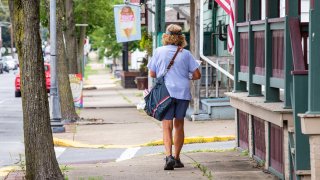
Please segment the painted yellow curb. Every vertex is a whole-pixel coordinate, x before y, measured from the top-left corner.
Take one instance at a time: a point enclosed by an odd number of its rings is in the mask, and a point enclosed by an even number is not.
[[[17,166],[9,166],[1,168],[0,169],[0,177],[5,177],[11,172],[18,170],[20,168]]]
[[[235,140],[235,136],[218,136],[208,137],[204,137],[198,136],[200,137],[186,137],[184,140],[184,144],[204,143],[214,142],[218,142],[227,141]],[[157,140],[159,141],[155,141],[148,143],[140,145],[142,146],[151,146],[164,145],[163,140]]]
[[[55,147],[56,146],[65,147],[84,148],[100,148],[104,149],[113,148],[127,148],[140,147],[151,146],[164,145],[163,140],[159,140],[150,142],[148,143],[137,145],[94,145],[86,144],[79,142],[68,140],[61,139],[57,138],[53,138]],[[212,137],[186,137],[184,141],[184,144],[203,143],[216,142],[228,141],[235,140],[235,136],[214,136]]]
[[[79,142],[68,140],[56,138],[53,138],[54,144],[55,146],[66,147],[83,148],[96,148],[96,149],[100,148],[104,149],[111,148],[127,148],[138,147],[134,145],[92,145]]]

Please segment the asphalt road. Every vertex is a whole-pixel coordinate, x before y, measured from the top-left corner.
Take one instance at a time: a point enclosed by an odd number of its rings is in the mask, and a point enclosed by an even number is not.
[[[14,98],[14,84],[15,72],[11,72],[4,74],[0,74],[0,168],[6,166],[17,165],[24,156],[23,133],[23,120],[21,98]],[[55,149],[57,158],[60,164],[87,163],[93,163],[115,161],[120,161],[132,158],[138,156],[142,156],[152,154],[161,153],[165,150],[163,146],[156,146],[152,147],[143,147],[124,149],[97,149],[75,148],[70,148],[56,147]],[[231,141],[227,142],[222,142],[184,145],[183,151],[208,150],[218,150],[229,149],[235,147],[235,141]]]
[[[19,154],[23,154],[23,130],[22,111],[21,98],[14,98],[14,86],[15,72],[12,71],[9,73],[0,74],[0,167],[13,164],[19,162],[20,157]]]

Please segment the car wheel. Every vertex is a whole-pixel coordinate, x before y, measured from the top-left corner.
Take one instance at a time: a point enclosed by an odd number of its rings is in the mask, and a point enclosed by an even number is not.
[[[21,91],[15,91],[15,97],[21,97]]]

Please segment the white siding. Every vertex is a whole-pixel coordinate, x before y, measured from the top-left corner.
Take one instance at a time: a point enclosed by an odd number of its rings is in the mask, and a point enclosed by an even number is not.
[[[302,0],[301,3],[301,21],[304,22],[309,22],[309,14],[310,4],[310,0]]]
[[[280,17],[285,17],[285,0],[280,0]]]
[[[265,0],[261,0],[261,19],[264,20],[266,16],[265,9]]]

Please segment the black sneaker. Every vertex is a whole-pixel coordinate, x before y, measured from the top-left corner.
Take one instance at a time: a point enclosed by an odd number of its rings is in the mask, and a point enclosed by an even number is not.
[[[183,168],[184,166],[184,165],[181,161],[180,159],[175,159],[174,169],[175,168]]]
[[[175,160],[173,157],[174,156],[169,155],[171,156],[168,156],[165,158],[166,162],[164,168],[164,170],[174,170]]]

